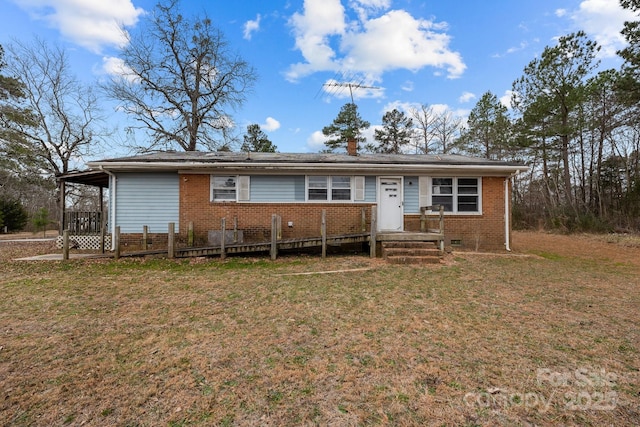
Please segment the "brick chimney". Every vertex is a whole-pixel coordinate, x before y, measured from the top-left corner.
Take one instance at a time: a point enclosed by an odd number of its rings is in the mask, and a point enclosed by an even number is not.
[[[347,142],[347,151],[348,155],[355,156],[357,156],[357,143],[355,139],[349,139]]]

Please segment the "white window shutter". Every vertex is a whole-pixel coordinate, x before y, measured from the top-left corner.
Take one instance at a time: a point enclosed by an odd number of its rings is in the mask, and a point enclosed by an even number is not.
[[[429,197],[429,186],[430,182],[429,177],[425,176],[419,176],[419,207],[430,206]]]
[[[354,179],[354,188],[355,186],[354,199],[356,201],[364,201],[365,199],[365,177],[363,176],[355,176]]]
[[[238,176],[238,201],[250,201],[250,176]]]

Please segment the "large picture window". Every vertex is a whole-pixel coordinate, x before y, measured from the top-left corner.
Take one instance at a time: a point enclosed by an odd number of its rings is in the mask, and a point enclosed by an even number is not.
[[[431,205],[443,205],[445,212],[462,213],[480,213],[480,187],[479,178],[434,177],[431,181]]]
[[[236,201],[236,190],[237,176],[211,176],[211,201]]]
[[[307,199],[310,201],[351,201],[352,197],[352,181],[350,176],[308,176],[307,181]]]

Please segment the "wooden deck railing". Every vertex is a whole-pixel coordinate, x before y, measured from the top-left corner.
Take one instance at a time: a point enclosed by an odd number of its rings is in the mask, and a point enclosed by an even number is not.
[[[63,229],[69,230],[70,235],[99,235],[101,232],[103,216],[102,212],[98,211],[64,211]]]

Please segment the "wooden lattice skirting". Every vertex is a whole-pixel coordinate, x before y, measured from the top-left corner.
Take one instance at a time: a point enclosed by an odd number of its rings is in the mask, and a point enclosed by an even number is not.
[[[70,247],[77,249],[90,249],[97,250],[101,249],[100,246],[100,236],[92,235],[70,235],[69,237]],[[60,249],[63,247],[63,236],[58,236],[56,240],[56,247]],[[107,235],[105,238],[105,249],[111,249],[111,236]]]

